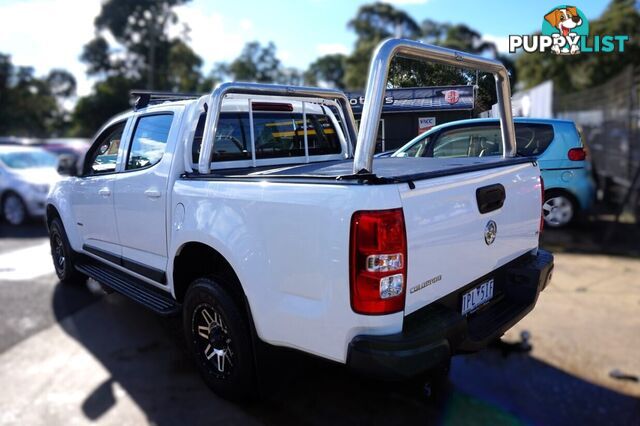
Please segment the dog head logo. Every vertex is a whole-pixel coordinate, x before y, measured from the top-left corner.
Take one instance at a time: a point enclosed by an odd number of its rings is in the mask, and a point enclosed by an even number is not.
[[[580,36],[588,35],[588,22],[585,16],[577,7],[565,5],[556,7],[547,13],[544,17],[542,28],[542,34],[550,36],[557,39],[552,48],[552,51],[557,54],[576,54],[580,53]]]

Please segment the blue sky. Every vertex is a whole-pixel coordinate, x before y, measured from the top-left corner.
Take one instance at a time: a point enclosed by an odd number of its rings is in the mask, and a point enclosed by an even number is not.
[[[356,13],[358,7],[369,1],[324,0],[267,1],[262,0],[194,0],[177,10],[182,22],[190,25],[190,45],[206,60],[205,71],[216,61],[229,61],[236,57],[245,43],[254,39],[264,43],[272,40],[278,48],[278,55],[285,65],[302,68],[322,54],[339,52],[348,53],[353,47],[355,36],[347,27],[347,23]],[[15,64],[35,66],[37,74],[45,74],[51,68],[66,68],[75,74],[79,84],[78,93],[82,95],[90,91],[92,81],[86,78],[84,65],[78,60],[82,47],[94,34],[93,19],[100,11],[100,0],[0,0],[0,52],[11,54]],[[504,48],[509,34],[525,34],[539,30],[545,13],[559,4],[556,0],[520,1],[494,0],[393,0],[388,2],[406,11],[419,22],[427,18],[442,22],[465,23]],[[609,3],[605,0],[582,0],[574,3],[590,19],[598,17]],[[181,26],[171,29],[176,35],[182,31]]]

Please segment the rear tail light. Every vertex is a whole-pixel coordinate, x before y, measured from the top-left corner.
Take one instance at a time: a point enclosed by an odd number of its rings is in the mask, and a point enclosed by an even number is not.
[[[541,213],[539,229],[540,234],[543,230],[544,226],[544,212],[543,207],[545,202],[545,198],[544,181],[542,177],[543,176],[539,176],[540,183],[541,197]]]
[[[407,244],[403,213],[402,209],[378,211],[361,211],[354,213],[351,221],[350,262],[350,284],[351,306],[354,312],[361,314],[380,315],[398,312],[404,310],[407,263]]]
[[[573,148],[568,151],[568,159],[572,161],[584,161],[586,158],[586,150],[583,148]]]

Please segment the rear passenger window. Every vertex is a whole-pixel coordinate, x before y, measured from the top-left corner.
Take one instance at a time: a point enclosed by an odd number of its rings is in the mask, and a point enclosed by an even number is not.
[[[285,112],[254,112],[253,116],[256,159],[299,157],[305,157],[304,132],[303,114]],[[248,113],[244,112],[230,112],[220,114],[213,151],[212,162],[243,160],[251,160],[251,137]],[[307,114],[307,131],[308,151],[310,156],[340,154],[342,149],[335,127],[328,116],[321,114]],[[203,135],[206,115],[202,114],[199,120],[194,137],[192,157],[197,164]]]
[[[475,126],[446,130],[441,134],[433,145],[432,153],[433,157],[477,157],[500,156],[503,151],[501,130],[498,124],[494,126]],[[551,125],[535,123],[515,123],[517,153],[521,156],[537,156],[542,154],[548,147],[554,138],[554,131]]]
[[[133,170],[150,167],[158,163],[162,158],[173,118],[173,114],[157,114],[155,115],[143,116],[138,119],[127,158],[126,169]]]
[[[515,123],[517,151],[519,155],[526,156],[537,156],[542,154],[548,147],[554,138],[553,126],[548,124],[528,123]]]

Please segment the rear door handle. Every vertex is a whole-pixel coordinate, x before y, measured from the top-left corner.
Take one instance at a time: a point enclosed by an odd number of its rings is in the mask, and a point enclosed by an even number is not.
[[[478,208],[480,213],[483,214],[500,209],[503,205],[506,198],[506,192],[504,186],[500,184],[496,184],[478,188],[476,191],[476,197]]]
[[[106,188],[103,188],[99,189],[98,194],[104,197],[108,197],[111,195],[111,191],[110,189],[105,187]]]
[[[152,189],[148,189],[144,192],[147,197],[150,198],[159,198],[161,195],[160,191],[156,189],[150,188]]]

